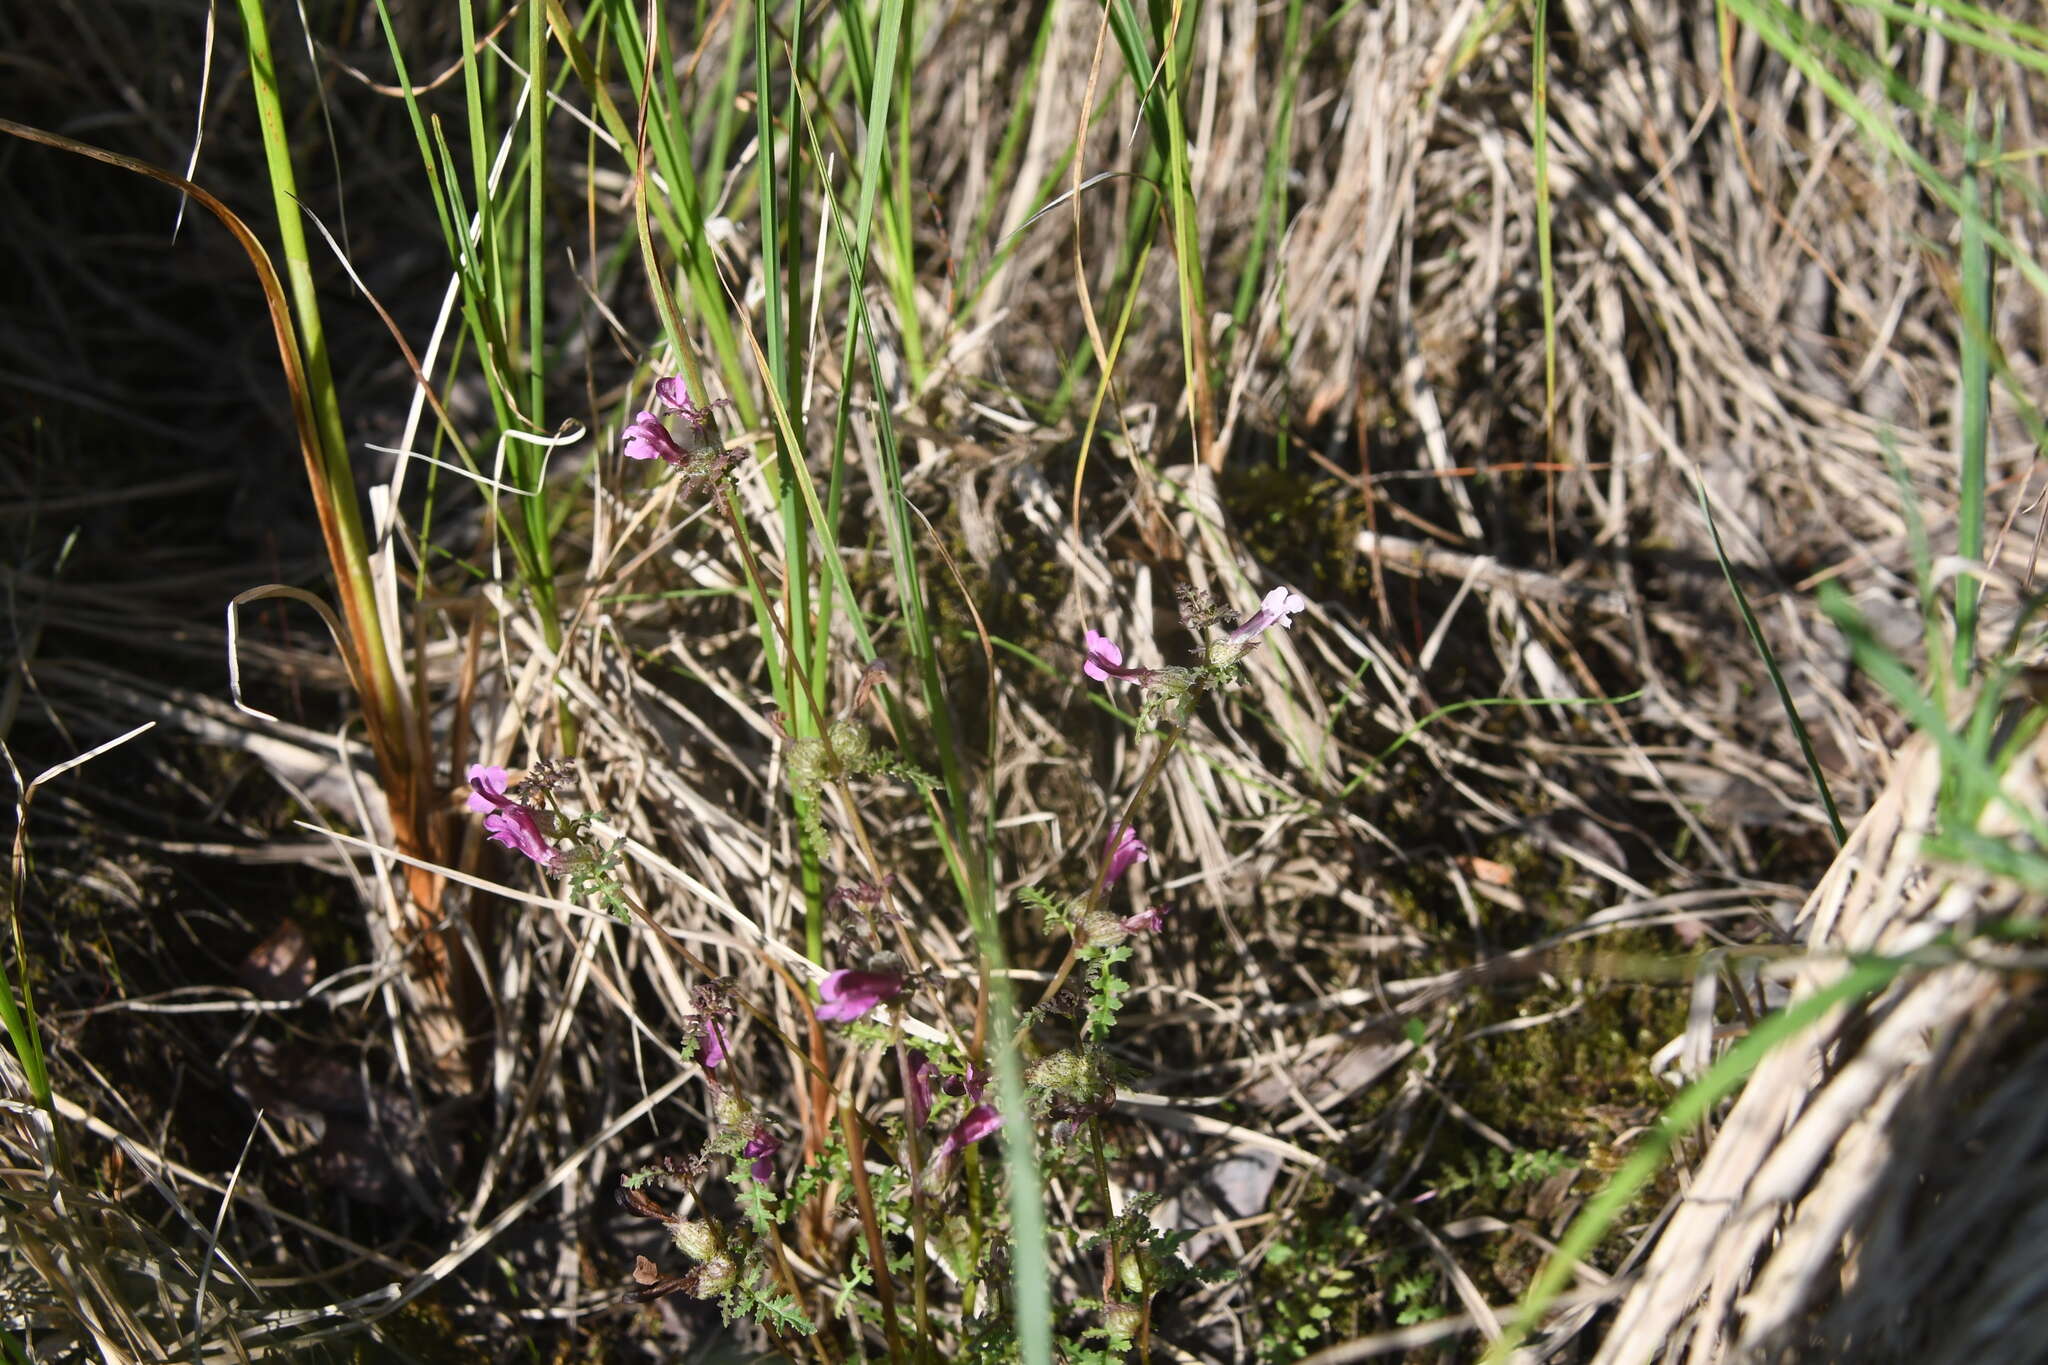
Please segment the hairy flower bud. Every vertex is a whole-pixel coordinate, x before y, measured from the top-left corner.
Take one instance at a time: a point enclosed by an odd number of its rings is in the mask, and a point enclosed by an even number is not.
[[[1097,909],[1085,913],[1077,927],[1077,936],[1082,943],[1092,946],[1110,946],[1123,942],[1131,931],[1121,919],[1106,910]]]
[[[831,723],[827,729],[826,737],[831,750],[842,765],[848,768],[859,768],[867,756],[872,742],[866,727],[851,719],[842,718]]]
[[[737,1265],[730,1259],[721,1255],[707,1261],[684,1276],[684,1290],[695,1297],[707,1300],[719,1297],[733,1287],[738,1277]]]
[[[695,1260],[708,1262],[720,1256],[723,1248],[723,1230],[716,1222],[708,1220],[681,1220],[672,1225],[670,1231],[676,1247]]]
[[[1032,1064],[1026,1071],[1025,1080],[1031,1086],[1058,1094],[1081,1094],[1093,1089],[1095,1084],[1095,1068],[1087,1058],[1073,1050],[1063,1050],[1049,1055]]]

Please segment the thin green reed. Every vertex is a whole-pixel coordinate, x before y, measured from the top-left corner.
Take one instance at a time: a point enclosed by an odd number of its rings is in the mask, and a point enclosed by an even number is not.
[[[1285,219],[1288,175],[1291,167],[1292,130],[1297,94],[1307,48],[1302,42],[1303,0],[1289,0],[1281,49],[1282,59],[1272,124],[1254,224],[1231,313],[1233,334],[1244,327],[1262,286],[1264,261],[1268,241],[1276,236],[1276,224]]]
[[[1164,113],[1167,172],[1168,233],[1173,246],[1179,299],[1183,357],[1198,456],[1215,468],[1221,457],[1212,448],[1216,433],[1208,343],[1209,318],[1184,108],[1186,100],[1193,38],[1201,0],[1154,0],[1150,9],[1163,60],[1161,87],[1151,101]]]
[[[1974,563],[1983,556],[1992,344],[1993,262],[1986,236],[1987,225],[1996,211],[1996,182],[1986,187],[1983,166],[1991,149],[1978,136],[1974,90],[1966,103],[1967,138],[1965,148],[1959,313],[1959,493],[1957,551],[1961,559]],[[1954,675],[1960,683],[1974,671],[1981,584],[1975,574],[1965,571],[1956,578]]]
[[[1532,134],[1536,230],[1544,346],[1544,423],[1547,459],[1555,458],[1554,430],[1557,388],[1557,340],[1556,293],[1553,261],[1548,139],[1548,0],[1534,0],[1531,90],[1533,125]]]
[[[1780,703],[1797,740],[1810,776],[1823,805],[1837,849],[1846,842],[1846,830],[1810,736],[1779,667],[1775,654],[1763,632],[1725,550],[1704,484],[1695,481],[1695,493],[1708,528],[1716,556],[1747,632],[1765,667]]]
[[[1903,109],[1948,135],[1963,141],[1964,131],[1953,115],[1933,107],[1890,66],[1775,0],[1722,0],[1728,9],[1850,118],[1870,141],[1908,168],[1926,191],[1961,221],[1971,215],[1962,185],[1941,175],[1931,160],[1901,132],[1897,109]],[[1981,228],[1986,246],[2013,267],[2037,291],[2048,296],[2048,267],[1987,220]],[[1882,90],[1896,109],[1875,109],[1822,60],[1823,55],[1839,61],[1860,80]],[[2019,174],[1994,161],[1980,169],[1997,175],[2004,188],[2031,197],[2034,192]],[[2026,29],[2029,40],[2048,44],[2048,34]],[[2048,52],[2036,51],[2028,65],[2048,62]]]
[[[2048,196],[1999,152],[1997,132],[1986,144],[1974,95],[1967,101],[1961,118],[1931,102],[1886,60],[1872,54],[1830,27],[1815,23],[1777,0],[1721,0],[1728,12],[1739,18],[1851,119],[1870,142],[1911,172],[1929,194],[1953,213],[1961,226],[1958,299],[1960,368],[1958,394],[1959,555],[1974,562],[1984,551],[1990,381],[1995,372],[2033,438],[2042,440],[2048,431],[2032,394],[2010,370],[1991,335],[1996,260],[2002,256],[2035,291],[2048,296],[2048,269],[1998,228],[1998,194],[2006,191],[2039,211],[2048,209]],[[1945,4],[1939,16],[1875,0],[1848,0],[1892,23],[1924,29],[1977,52],[2036,72],[2048,70],[2048,30],[2000,18],[1969,4]],[[1955,599],[1956,627],[1949,669],[1961,682],[1975,667],[1981,583],[1967,571],[1958,578]],[[1934,161],[1901,133],[1904,115],[1960,144],[1964,174],[1953,183],[1936,170]],[[1864,90],[1878,90],[1890,107],[1875,107],[1863,97]],[[1851,73],[1856,85],[1838,75],[1830,61]]]
[[[387,783],[407,780],[410,762],[404,704],[375,597],[367,538],[363,529],[301,213],[279,79],[261,0],[239,0],[277,225],[296,320],[297,346],[305,377],[304,393],[320,462],[318,485],[314,489],[345,614],[354,637],[358,682],[382,760],[401,769],[386,774]]]
[[[545,261],[546,40],[540,7],[530,10],[520,35],[528,65],[522,88],[526,122],[495,139],[487,115],[499,102],[497,67],[477,55],[463,64],[464,128],[469,142],[467,158],[457,159],[439,117],[428,115],[416,92],[385,0],[376,0],[379,18],[424,168],[437,221],[456,276],[467,345],[452,347],[446,382],[455,381],[465,349],[477,359],[498,436],[513,430],[544,434],[546,365]],[[545,480],[548,448],[517,440],[504,440],[507,481],[521,491],[512,499],[508,539],[517,573],[533,597],[544,641],[551,650],[562,647],[553,568],[553,532],[566,508],[550,499]],[[508,178],[495,162],[493,150],[517,131],[522,154]],[[473,4],[466,0],[456,10],[466,49],[474,52],[477,38]],[[566,706],[558,713],[563,748],[573,752],[576,741],[575,721]],[[473,453],[462,449],[463,461],[475,469]],[[520,230],[517,239],[507,242],[508,224]]]
[[[715,196],[699,176],[692,152],[693,115],[702,111],[697,101],[682,99],[671,75],[675,61],[662,26],[652,36],[642,32],[640,11],[632,0],[605,0],[599,11],[604,29],[619,53],[621,68],[644,112],[646,143],[660,181],[648,175],[641,191],[648,216],[680,271],[685,291],[680,319],[665,319],[672,333],[668,339],[694,388],[700,385],[687,328],[702,330],[743,426],[758,425],[762,415],[729,307],[712,245],[708,209]],[[583,83],[596,99],[600,120],[628,158],[636,156],[637,134],[604,91],[603,81],[580,42],[570,48],[565,17],[554,21],[557,40],[564,43]],[[653,80],[648,80],[649,41],[653,41]],[[550,14],[560,13],[559,0],[549,0]]]
[[[794,134],[799,86],[797,66],[807,36],[801,6],[792,14],[785,34],[767,0],[756,0],[753,10],[756,134],[755,181],[761,236],[765,378],[775,407],[789,419],[775,430],[770,485],[778,505],[786,550],[781,605],[791,665],[820,683],[827,675],[823,645],[829,638],[829,620],[817,620],[814,649],[810,514],[797,492],[797,466],[806,459],[804,435],[808,427],[800,359],[804,251],[801,214],[803,165]],[[806,845],[801,853],[806,912],[806,950],[815,961],[824,956],[823,874],[814,851]],[[801,683],[790,679],[791,696],[780,699],[787,725],[799,740],[817,735],[827,698],[816,695],[797,705],[793,690]],[[787,77],[779,122],[771,79],[788,53]],[[791,793],[799,808],[821,798],[812,792]],[[772,634],[764,634],[764,648],[782,648]],[[827,527],[824,542],[829,548],[836,540]]]
[[[1150,32],[1128,0],[1108,0],[1106,18],[1128,77],[1141,94],[1141,110],[1148,133],[1109,295],[1124,295],[1118,312],[1128,315],[1129,298],[1136,290],[1157,229],[1156,217],[1164,205],[1168,239],[1174,252],[1185,368],[1197,447],[1207,458],[1213,431],[1207,352],[1207,307],[1182,103],[1199,5],[1150,4]],[[1091,341],[1083,343],[1070,361],[1054,400],[1055,411],[1062,411],[1082,371],[1096,359]]]

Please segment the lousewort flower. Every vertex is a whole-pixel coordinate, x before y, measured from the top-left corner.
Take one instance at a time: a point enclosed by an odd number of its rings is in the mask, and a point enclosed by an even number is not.
[[[840,969],[829,973],[819,987],[823,1003],[815,1010],[819,1020],[850,1021],[859,1018],[902,993],[904,984],[902,978],[893,972]]]
[[[1277,626],[1285,629],[1291,626],[1291,616],[1304,610],[1307,604],[1301,595],[1284,586],[1272,590],[1264,598],[1258,611],[1240,625],[1225,638],[1228,644],[1243,644],[1255,640],[1268,629]]]
[[[942,1077],[940,1084],[945,1093],[954,1097],[966,1096],[977,1102],[981,1100],[989,1073],[971,1061],[967,1061],[962,1074]]]
[[[717,429],[716,408],[733,405],[723,398],[703,406],[691,401],[683,378],[674,375],[657,381],[655,389],[659,402],[674,410],[688,429],[680,440],[670,430],[665,421],[649,411],[640,411],[623,434],[623,454],[635,460],[659,459],[681,473],[686,487],[710,485],[725,476],[739,458],[728,450]]]
[[[642,410],[625,430],[623,452],[627,458],[639,460],[660,459],[672,466],[680,466],[687,460],[687,453],[675,440],[664,425],[650,412]]]
[[[507,773],[502,767],[473,764],[466,770],[471,792],[467,800],[468,810],[485,814],[484,828],[491,839],[526,856],[548,871],[561,871],[564,856],[550,844],[540,827],[535,811],[512,800],[506,793]]]
[[[1085,633],[1083,671],[1089,677],[1098,681],[1107,681],[1112,678],[1128,682],[1144,683],[1152,678],[1154,670],[1124,666],[1122,651],[1112,640],[1089,628]]]
[[[1133,827],[1119,824],[1112,832],[1107,844],[1109,859],[1104,878],[1105,883],[1114,885],[1135,863],[1149,860],[1149,848],[1136,834]]]
[[[659,400],[674,410],[691,428],[697,446],[701,448],[724,444],[716,432],[715,413],[717,408],[734,406],[729,399],[718,399],[707,405],[698,405],[691,400],[684,377],[677,375],[659,379],[653,387]]]
[[[765,1183],[771,1179],[774,1173],[773,1155],[782,1147],[782,1142],[764,1127],[756,1130],[755,1134],[743,1147],[741,1156],[752,1159],[751,1173],[756,1183]]]
[[[1153,904],[1145,910],[1122,918],[1119,922],[1122,928],[1129,933],[1152,932],[1162,929],[1170,907],[1163,904]]]
[[[931,1111],[933,1095],[932,1081],[937,1069],[929,1058],[919,1053],[910,1069],[907,1102],[911,1128],[920,1128],[927,1120]]]
[[[714,1019],[700,1016],[702,1039],[699,1060],[707,1072],[713,1072],[729,1055],[729,1046],[720,1024]]]
[[[943,1164],[968,1147],[996,1131],[1001,1125],[1000,1115],[993,1107],[985,1104],[976,1104],[934,1150],[935,1163]]]

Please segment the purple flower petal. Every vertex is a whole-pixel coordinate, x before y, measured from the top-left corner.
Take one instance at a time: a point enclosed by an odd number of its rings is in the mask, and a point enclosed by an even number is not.
[[[782,1142],[765,1128],[759,1128],[742,1149],[742,1156],[752,1159],[751,1174],[757,1183],[765,1183],[772,1178],[774,1171],[773,1155],[782,1147]]]
[[[941,1087],[947,1094],[955,1097],[967,1096],[978,1103],[982,1097],[989,1073],[969,1060],[962,1075],[949,1075],[942,1078]]]
[[[488,813],[506,809],[513,805],[506,795],[507,771],[501,767],[472,764],[467,770],[466,776],[471,789],[467,802],[468,810],[478,813]]]
[[[1149,860],[1149,848],[1136,834],[1132,826],[1120,825],[1113,830],[1108,843],[1109,860],[1104,880],[1108,884],[1115,884],[1135,863]]]
[[[1111,675],[1108,670],[1118,667],[1122,662],[1122,651],[1113,641],[1089,628],[1084,634],[1085,659],[1082,671],[1089,677],[1098,681],[1108,681]]]
[[[903,980],[894,973],[841,969],[828,974],[821,984],[820,991],[823,1002],[815,1011],[819,1020],[850,1021],[861,1017],[903,992]]]
[[[639,460],[658,459],[670,464],[679,464],[687,458],[686,453],[660,421],[651,413],[642,410],[625,430],[623,452],[627,458]]]
[[[1084,635],[1084,674],[1098,681],[1107,681],[1113,678],[1124,682],[1145,683],[1155,678],[1155,670],[1124,665],[1121,648],[1107,637],[1089,628]]]
[[[714,1071],[728,1056],[729,1048],[722,1029],[717,1020],[706,1017],[701,1022],[702,1040],[700,1060],[706,1071]]]
[[[932,1079],[936,1072],[936,1068],[929,1058],[918,1053],[909,1073],[909,1088],[906,1100],[912,1129],[922,1127],[928,1119],[932,1105]]]
[[[690,401],[685,376],[676,375],[658,379],[654,386],[655,395],[661,402],[674,409],[685,410],[693,406]]]
[[[934,1151],[934,1161],[942,1164],[969,1146],[981,1140],[997,1130],[1001,1124],[1000,1116],[993,1106],[979,1104],[970,1110]]]
[[[495,810],[484,819],[484,828],[491,839],[526,856],[548,871],[559,871],[562,864],[562,856],[548,841],[540,828],[534,812],[524,807],[509,805],[506,809]]]
[[[1283,628],[1291,627],[1291,616],[1306,609],[1304,597],[1283,585],[1266,594],[1259,610],[1226,637],[1228,644],[1245,643],[1255,639],[1269,628],[1276,626]]]
[[[1123,918],[1119,922],[1125,930],[1132,933],[1157,931],[1163,928],[1170,907],[1163,904],[1154,904],[1144,910]]]

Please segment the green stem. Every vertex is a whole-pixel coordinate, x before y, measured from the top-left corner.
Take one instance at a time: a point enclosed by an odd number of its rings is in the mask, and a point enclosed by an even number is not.
[[[387,790],[410,779],[413,755],[370,571],[368,541],[362,525],[300,209],[275,60],[268,36],[262,0],[238,0],[248,45],[251,74],[286,275],[293,299],[298,345],[318,449],[307,451],[308,460],[319,460],[314,489],[358,664],[358,678],[380,760],[397,769],[386,774]]]

